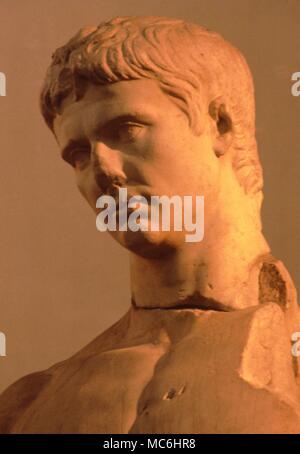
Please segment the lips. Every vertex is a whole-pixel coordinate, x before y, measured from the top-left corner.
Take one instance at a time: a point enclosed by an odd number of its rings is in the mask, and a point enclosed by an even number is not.
[[[109,207],[109,211],[111,215],[117,216],[117,220],[119,227],[125,225],[128,221],[131,214],[137,210],[139,210],[139,215],[140,223],[147,219],[148,221],[149,213],[149,206],[151,206],[151,196],[143,191],[138,191],[141,193],[137,193],[137,191],[132,188],[128,189],[125,185],[121,186],[118,184],[110,184],[105,188],[105,192],[100,196],[108,196],[113,197],[114,203],[110,203],[102,208],[100,208],[100,212],[101,212]],[[143,201],[139,200],[140,197],[144,197],[146,199]],[[135,206],[129,206],[128,207],[129,203]],[[137,198],[135,201],[135,197]]]
[[[129,199],[131,198],[129,196],[128,199],[126,201],[126,207],[124,202],[123,202],[120,210],[120,203],[118,202],[116,202],[116,212],[120,212],[126,208],[127,210],[128,215],[138,209],[140,209],[143,207],[149,208],[149,205],[137,200],[136,203],[137,206],[131,207],[133,206],[129,207],[128,205],[130,201],[133,202]]]
[[[137,208],[130,208],[129,209],[128,204],[130,200],[131,199],[135,197],[144,197],[149,205],[151,202],[151,196],[143,191],[141,194],[134,192],[126,187],[113,184],[114,185],[110,185],[107,189],[106,194],[112,196],[116,202],[116,208],[119,209],[119,202],[120,204],[119,197],[119,190],[122,189],[126,189],[127,193],[127,197],[126,201],[128,209],[129,210],[134,210]],[[137,203],[143,204],[143,202],[138,200],[137,199]],[[125,201],[126,200],[121,201],[124,203]]]

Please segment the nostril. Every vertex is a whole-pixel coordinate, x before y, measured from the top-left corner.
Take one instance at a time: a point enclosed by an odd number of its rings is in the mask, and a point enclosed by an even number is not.
[[[97,184],[102,192],[106,194],[111,195],[114,197],[116,196],[120,187],[126,187],[127,179],[121,176],[111,175],[107,174],[103,172],[98,169],[98,170],[95,174],[95,179]]]
[[[117,166],[111,161],[104,160],[97,158],[93,160],[93,169],[96,182],[99,187],[101,191],[107,194],[111,186],[115,186],[120,187],[125,187],[127,183],[127,179],[122,169],[121,165]]]
[[[119,187],[125,187],[127,183],[127,178],[124,176],[118,175],[114,175],[112,178],[112,184]]]
[[[100,189],[102,193],[108,193],[109,187],[110,187],[112,182],[110,177],[107,175],[98,171],[95,175],[95,178],[96,182]]]

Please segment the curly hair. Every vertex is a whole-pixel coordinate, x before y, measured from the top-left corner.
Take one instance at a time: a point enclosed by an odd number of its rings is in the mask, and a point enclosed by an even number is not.
[[[254,194],[262,190],[263,182],[261,166],[259,160],[255,135],[255,111],[253,82],[250,71],[244,58],[240,52],[215,32],[191,23],[167,18],[146,16],[147,17],[119,17],[94,27],[83,28],[65,45],[54,52],[41,93],[40,104],[42,113],[49,127],[53,130],[53,120],[59,112],[62,100],[71,94],[77,102],[83,95],[85,82],[104,85],[121,81],[147,78],[156,80],[163,91],[173,99],[187,116],[191,127],[195,134],[200,134],[203,129],[203,115],[208,112],[210,103],[217,98],[221,98],[231,119],[231,123],[234,135],[232,164],[239,182],[247,193]]]

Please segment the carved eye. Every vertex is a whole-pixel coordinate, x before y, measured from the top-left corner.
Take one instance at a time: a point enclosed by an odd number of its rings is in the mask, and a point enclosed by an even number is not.
[[[83,170],[88,164],[90,160],[90,152],[87,150],[80,149],[76,149],[71,152],[70,157],[70,162],[73,167],[77,170]]]
[[[142,125],[135,123],[129,122],[125,122],[127,123],[120,124],[118,127],[117,133],[118,139],[122,142],[132,142],[137,139],[138,135],[141,133],[142,129]]]

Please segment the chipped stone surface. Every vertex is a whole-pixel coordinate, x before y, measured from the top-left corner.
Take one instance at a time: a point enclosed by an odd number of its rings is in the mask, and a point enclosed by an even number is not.
[[[8,389],[0,398],[0,430],[5,433],[231,433],[294,433],[300,431],[300,410],[299,391],[295,380],[286,325],[283,311],[276,303],[270,303],[239,311],[225,312],[190,309],[174,310],[146,310],[133,307],[120,321],[77,354],[68,360],[54,366],[45,372],[26,377]]]

